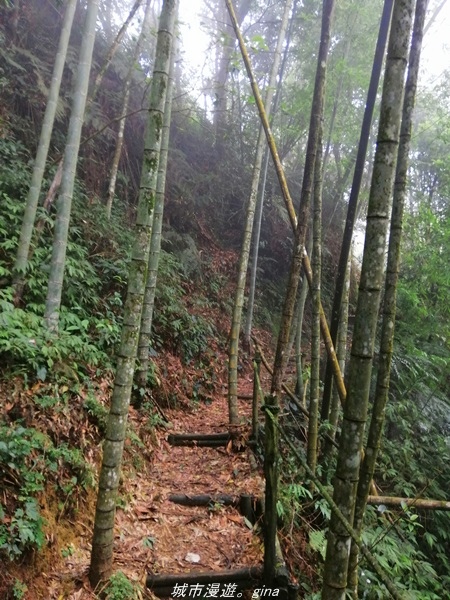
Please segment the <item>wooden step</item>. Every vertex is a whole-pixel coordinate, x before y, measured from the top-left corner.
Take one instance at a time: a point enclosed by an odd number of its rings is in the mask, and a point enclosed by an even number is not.
[[[189,446],[214,447],[225,446],[231,438],[229,432],[221,432],[219,433],[206,434],[198,433],[174,434],[170,434],[167,439],[168,443],[174,446]]]
[[[146,581],[146,587],[152,590],[155,595],[161,598],[186,597],[184,598],[195,597],[200,598],[206,593],[212,584],[220,585],[221,592],[226,589],[235,591],[242,590],[253,589],[261,584],[263,572],[262,565],[237,569],[232,569],[221,571],[210,571],[206,572],[194,571],[188,573],[168,574],[148,574]],[[181,595],[181,590],[184,590],[184,595]],[[220,593],[216,596],[220,597]],[[177,596],[177,589],[179,593]]]

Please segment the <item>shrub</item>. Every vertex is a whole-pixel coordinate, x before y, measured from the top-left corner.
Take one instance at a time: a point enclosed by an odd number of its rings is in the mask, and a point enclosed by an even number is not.
[[[12,426],[0,425],[0,474],[9,489],[8,504],[0,507],[0,550],[11,560],[20,556],[33,548],[41,548],[44,542],[44,535],[43,531],[44,521],[40,515],[38,502],[36,498],[44,489],[44,484],[49,480],[54,480],[58,494],[62,499],[61,510],[69,508],[69,501],[76,493],[79,486],[86,488],[92,486],[94,482],[91,469],[85,461],[81,452],[64,444],[54,445],[48,436],[31,428],[26,428],[20,425]]]
[[[138,600],[140,597],[139,586],[135,583],[130,581],[124,573],[119,570],[110,577],[109,581],[104,590],[105,600]]]

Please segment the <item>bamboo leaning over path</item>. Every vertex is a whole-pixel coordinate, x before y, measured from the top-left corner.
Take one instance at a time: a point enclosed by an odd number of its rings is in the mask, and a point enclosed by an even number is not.
[[[324,108],[328,57],[331,40],[331,33],[335,4],[335,0],[323,0],[322,6],[320,38],[317,55],[313,94],[310,114],[304,166],[296,228],[294,234],[294,243],[280,325],[274,361],[274,371],[271,394],[278,397],[281,392],[281,384],[288,357],[286,351],[294,312],[304,253],[315,173],[315,168],[318,151],[319,134]],[[311,289],[314,291],[315,283],[313,278]]]
[[[271,390],[266,399],[266,405],[276,414],[281,403],[282,381],[288,358],[286,353],[295,306],[303,259],[312,195],[312,191],[317,164],[320,171],[319,148],[319,141],[321,137],[321,122],[324,108],[328,57],[331,40],[331,33],[335,4],[335,0],[323,0],[322,6],[320,38],[317,54],[313,94],[310,113],[308,135],[300,197],[300,203],[294,237],[293,249],[275,354]],[[273,441],[276,451],[272,451],[269,442],[269,424],[266,419],[266,450],[264,458],[265,471],[272,476],[272,483],[266,478],[266,506],[265,515],[271,513],[276,516],[277,506],[278,465],[276,441],[276,431],[273,435]],[[264,538],[265,550],[264,561],[265,573],[273,568],[270,559],[271,548],[276,544],[276,517],[273,526],[267,518]],[[314,390],[312,390],[310,402],[310,417],[311,435],[308,444],[309,457],[314,464],[316,460],[316,453],[311,452],[310,443],[316,444],[317,437],[316,432],[317,426],[318,398],[314,398]],[[316,280],[312,279],[312,293],[315,298]],[[275,527],[275,532],[270,535],[266,526]],[[267,574],[268,585],[273,583]],[[317,306],[316,317],[320,312]]]
[[[251,63],[242,34],[238,25],[232,4],[230,0],[226,0],[227,7],[230,12],[231,19],[234,31],[238,40],[241,52],[262,124],[266,135],[267,141],[272,157],[291,225],[294,233],[297,227],[297,218],[292,198],[290,193],[285,174],[278,152],[274,137],[265,111],[261,94],[255,77],[253,71]],[[333,373],[341,402],[343,404],[346,398],[346,391],[344,381],[339,365],[334,347],[332,342],[328,325],[324,310],[321,303],[320,310],[320,323],[323,339],[328,356],[333,368]],[[310,287],[312,286],[312,270],[309,258],[304,247],[303,247],[303,257],[302,261],[304,272]]]
[[[249,258],[250,254],[256,204],[265,144],[263,129],[260,125],[256,146],[250,195],[248,201],[246,211],[246,218],[238,269],[238,274],[230,334],[229,351],[228,382],[228,400],[230,425],[238,425],[237,385],[239,337],[241,325]],[[274,59],[272,65],[264,101],[267,118],[269,118],[271,110],[275,86],[281,60],[282,49],[286,36],[291,8],[293,0],[286,0],[276,46]]]

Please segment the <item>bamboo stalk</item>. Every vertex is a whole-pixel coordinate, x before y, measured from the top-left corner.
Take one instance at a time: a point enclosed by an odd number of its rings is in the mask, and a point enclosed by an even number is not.
[[[413,507],[422,510],[435,510],[450,511],[450,501],[435,500],[431,499],[394,497],[386,496],[376,496],[368,495],[367,504],[372,505],[383,505],[396,507],[408,508]]]
[[[264,106],[262,98],[245,44],[242,34],[239,27],[233,7],[230,1],[226,0],[227,6],[230,13],[231,20],[239,45],[263,128],[265,132],[269,148],[273,161],[292,229],[295,232],[297,228],[297,218],[294,206],[287,182],[283,166],[280,159],[275,141]],[[320,322],[321,330],[327,352],[332,365],[333,373],[341,402],[345,403],[346,393],[345,386],[343,378],[332,342],[330,332],[322,304],[320,305]],[[312,284],[312,271],[310,261],[305,248],[303,246],[303,254],[302,263],[310,288]]]
[[[270,411],[270,407],[266,406],[266,414],[280,434],[307,473],[315,485],[319,492],[328,503],[331,510],[352,539],[358,546],[361,552],[369,564],[374,570],[391,595],[396,600],[405,600],[405,598],[396,588],[376,559],[373,555],[363,543],[359,535],[358,535],[334,501],[331,495],[309,467],[304,457],[298,451]]]

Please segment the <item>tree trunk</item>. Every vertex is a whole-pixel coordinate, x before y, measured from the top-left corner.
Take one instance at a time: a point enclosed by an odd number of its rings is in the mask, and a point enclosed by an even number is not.
[[[112,61],[122,41],[135,14],[144,0],[135,0],[133,5],[127,18],[119,30],[110,48],[103,64],[96,76],[89,100],[92,102],[94,101],[98,92],[105,73]]]
[[[255,211],[255,207],[260,178],[262,161],[265,143],[264,130],[260,127],[257,141],[250,196],[248,201],[244,234],[239,262],[238,279],[234,304],[232,322],[230,334],[228,380],[228,399],[230,424],[235,426],[238,422],[237,387],[237,371],[239,338],[245,290],[245,286]],[[264,103],[267,117],[270,118],[272,100],[281,58],[282,49],[286,35],[290,10],[292,5],[292,0],[287,0],[284,10],[278,38],[277,45],[270,75]],[[227,7],[232,3],[227,0]]]
[[[352,240],[359,195],[366,157],[374,109],[385,51],[392,11],[393,0],[385,0],[380,26],[366,105],[361,131],[355,166],[353,181],[348,205],[346,222],[336,278],[336,285],[331,316],[330,331],[332,343],[336,344],[339,321],[340,309],[344,287],[344,282]],[[332,383],[332,364],[328,359],[325,375],[321,414],[322,420],[328,420],[330,408]]]
[[[249,286],[249,292],[247,302],[246,320],[244,330],[244,347],[249,353],[251,348],[251,335],[253,319],[255,299],[257,273],[259,249],[262,219],[269,161],[269,153],[267,147],[264,154],[264,163],[262,179],[259,196],[257,201],[255,211],[254,228]],[[274,101],[274,112],[276,107]]]
[[[240,49],[251,86],[261,121],[263,125],[269,147],[285,205],[291,225],[295,232],[297,225],[297,218],[292,199],[287,182],[284,170],[264,108],[264,104],[255,78],[243,37],[239,29],[234,12],[231,21],[239,42]],[[320,312],[320,317],[321,329],[324,342],[328,357],[331,362],[333,372],[341,401],[345,402],[346,392],[344,383],[331,339],[328,326],[322,306]],[[303,268],[310,287],[312,280],[312,272],[310,262],[307,254],[303,247]]]
[[[324,0],[323,5],[321,36],[318,55],[314,92],[311,112],[310,123],[301,194],[299,215],[295,233],[294,248],[286,296],[283,308],[282,319],[277,344],[272,382],[272,394],[279,396],[281,392],[281,384],[286,362],[286,347],[289,337],[303,258],[307,227],[310,201],[312,190],[315,163],[317,151],[320,125],[323,113],[325,90],[327,58],[331,36],[331,25],[335,4],[334,0]]]
[[[380,445],[384,420],[385,408],[388,398],[391,362],[393,349],[396,309],[396,298],[400,260],[400,249],[404,207],[407,194],[407,175],[413,115],[425,18],[428,0],[417,0],[416,10],[405,93],[395,183],[386,277],[383,307],[383,318],[376,389],[365,455],[360,472],[354,518],[354,528],[359,534],[362,529],[364,513]],[[349,587],[354,599],[357,600],[359,548],[352,543],[348,572],[349,576]]]
[[[312,310],[311,353],[311,371],[307,451],[307,461],[309,466],[314,474],[317,465],[320,382],[320,322],[321,288],[322,248],[322,143],[322,127],[320,123],[319,128],[316,160],[315,165],[314,190],[313,225],[313,251],[312,255],[313,283],[311,290]]]
[[[150,218],[154,207],[161,135],[171,50],[176,12],[176,0],[164,0],[160,20],[153,77],[151,87],[144,154],[134,242],[132,253],[120,346],[117,359],[117,366],[104,446],[95,518],[89,579],[94,587],[102,580],[108,577],[112,567],[115,511],[117,492],[119,485],[122,458],[137,349],[147,270],[150,241]]]
[[[342,300],[336,348],[337,357],[341,372],[345,374],[345,369],[347,353],[347,339],[348,327],[349,305],[350,283],[352,260],[352,254],[350,251],[350,256],[347,267],[344,284],[344,291]],[[330,437],[334,440],[339,419],[339,413],[340,405],[338,392],[333,381],[331,407],[329,420],[331,426]]]
[[[395,0],[394,11],[389,39],[389,46],[382,97],[379,129],[367,218],[367,225],[361,277],[349,369],[348,386],[337,465],[335,474],[333,499],[347,520],[353,524],[354,511],[365,424],[367,418],[369,393],[376,329],[384,270],[386,239],[390,217],[392,190],[394,181],[405,73],[414,0]],[[343,600],[346,592],[348,563],[351,538],[333,512],[330,523],[327,547],[322,595],[323,600]]]
[[[296,381],[295,392],[306,409],[306,392],[307,386],[304,385],[303,380],[303,359],[302,348],[303,326],[305,307],[309,289],[310,289],[305,272],[303,272],[303,276],[301,282],[301,289],[298,298],[298,302],[297,311],[295,317],[295,321],[292,328],[295,329],[295,353],[296,375]],[[311,252],[313,240],[312,233],[309,234],[306,249],[308,254]]]
[[[25,275],[30,249],[36,215],[42,184],[58,101],[60,88],[72,26],[77,0],[68,0],[66,8],[51,80],[47,102],[29,191],[27,197],[14,270],[15,303],[20,302],[25,282]]]
[[[244,334],[244,343],[246,348],[250,349],[255,295],[257,270],[262,219],[269,160],[269,149],[266,147],[264,159],[263,177],[258,201],[256,206],[255,221],[255,226],[252,255],[251,260],[251,268],[245,327]],[[282,63],[280,67],[278,83],[275,96],[273,101],[272,116],[276,113],[278,106],[280,97],[283,78],[289,52],[290,42],[298,0],[294,0],[289,28],[286,37],[286,41]]]
[[[344,81],[343,75],[341,74],[333,100],[333,105],[328,132],[328,137],[324,152],[323,163],[323,170],[326,171],[326,167],[327,165],[331,147],[335,121],[339,105],[340,98]],[[347,32],[348,37],[345,46],[342,58],[341,59],[344,64],[347,62],[352,40],[352,32]],[[338,177],[338,182],[341,183],[342,179],[339,175],[339,166],[337,163]]]
[[[138,346],[138,365],[135,379],[138,389],[146,389],[149,367],[149,352],[158,270],[161,247],[161,240],[165,194],[167,166],[168,160],[171,118],[174,82],[174,72],[177,42],[174,38],[172,53],[162,131],[160,157],[156,190],[155,208],[153,218],[147,278]],[[136,397],[138,406],[142,397],[139,393]]]
[[[362,554],[369,565],[377,575],[379,579],[386,587],[394,600],[406,600],[402,593],[398,591],[396,587],[374,556],[362,542],[361,538],[356,533],[352,526],[333,499],[329,493],[327,488],[323,485],[315,474],[310,469],[304,457],[293,444],[291,440],[286,434],[283,429],[276,424],[282,438],[300,464],[314,483],[321,495],[327,502],[331,510],[333,515],[340,523],[342,527],[353,541],[359,545]]]
[[[302,402],[306,405],[304,401],[305,395],[305,386],[303,380],[303,361],[302,348],[303,326],[304,314],[307,296],[309,288],[305,275],[301,282],[301,288],[298,301],[296,320],[294,325],[296,330],[295,343],[295,355],[296,377],[296,382],[295,391]]]
[[[75,180],[81,133],[85,111],[96,29],[96,22],[99,4],[99,0],[91,0],[88,5],[80,51],[71,115],[69,125],[62,176],[61,189],[57,203],[57,214],[55,223],[52,253],[44,319],[47,329],[56,332],[58,328],[65,263],[74,184]]]
[[[227,90],[226,86],[228,78],[230,61],[234,50],[234,43],[232,38],[229,34],[230,26],[230,19],[227,11],[223,6],[223,12],[218,15],[217,21],[223,23],[225,27],[225,31],[219,32],[223,40],[222,52],[218,58],[214,86],[214,92],[215,96],[214,105],[213,125],[215,133],[216,143],[217,149],[221,152],[228,128],[227,109]],[[238,24],[240,25],[250,9],[251,0],[240,0],[236,8],[236,16]],[[220,6],[222,9],[222,2]]]

